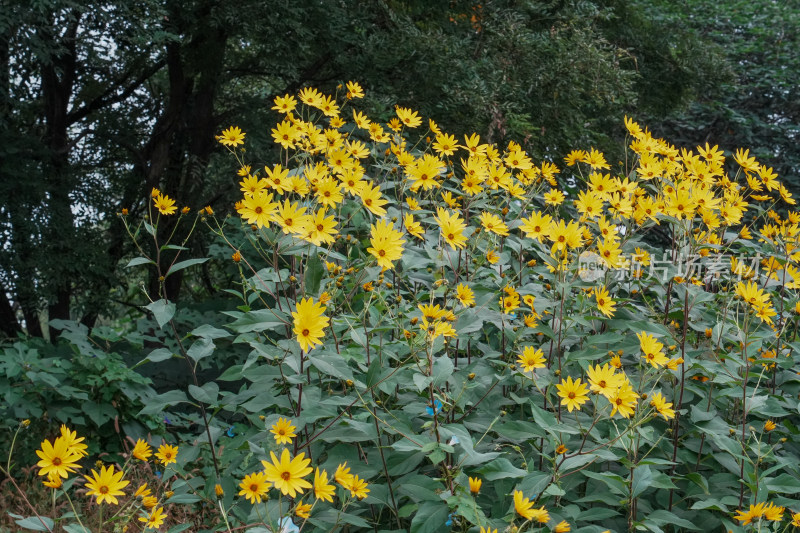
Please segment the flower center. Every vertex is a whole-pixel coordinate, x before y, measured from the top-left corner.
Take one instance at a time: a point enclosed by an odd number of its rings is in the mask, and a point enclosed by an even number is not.
[[[310,332],[308,328],[302,330],[302,335],[304,336],[308,336]],[[281,434],[283,434],[282,432]]]
[[[568,396],[570,399],[574,399],[576,396],[576,394],[574,392],[570,392],[569,394],[568,392]]]
[[[290,472],[286,471],[281,473],[281,477],[282,479],[287,481],[289,480],[291,476]]]
[[[109,491],[109,487],[107,486],[102,486],[97,490],[102,494],[107,494]]]
[[[379,253],[380,256],[383,257],[386,255],[386,251],[384,250],[380,250]]]
[[[261,214],[263,210],[261,206],[257,206],[254,210],[255,213],[257,214]]]
[[[59,466],[62,464],[62,460],[58,457],[56,457],[52,460],[52,464],[55,466]]]

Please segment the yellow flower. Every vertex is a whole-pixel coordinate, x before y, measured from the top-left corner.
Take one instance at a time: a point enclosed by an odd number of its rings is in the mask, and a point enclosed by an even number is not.
[[[69,452],[82,456],[88,456],[87,445],[83,442],[86,438],[82,437],[77,437],[77,431],[71,431],[64,423],[60,427],[61,437],[65,439]]]
[[[561,384],[556,385],[558,392],[558,396],[562,398],[561,405],[566,405],[569,412],[571,412],[575,409],[580,409],[580,406],[588,400],[587,394],[589,390],[583,382],[582,384],[580,379],[573,381],[571,377],[567,377],[566,380],[562,380]]]
[[[326,308],[318,303],[314,303],[313,298],[307,298],[302,300],[297,305],[297,311],[292,313],[294,320],[294,332],[297,336],[297,340],[302,350],[307,352],[313,348],[316,344],[322,344],[321,340],[324,335],[324,329],[329,325],[329,319],[323,315]]]
[[[396,112],[398,117],[407,127],[411,128],[415,128],[419,126],[422,122],[422,118],[418,116],[418,113],[407,108],[396,106]]]
[[[763,515],[765,519],[772,521],[781,521],[785,508],[783,507],[774,505],[771,501],[764,509]]]
[[[266,226],[268,227],[277,209],[278,203],[272,202],[274,194],[263,191],[263,190],[251,196],[245,196],[241,202],[241,207],[237,208],[237,211],[248,224],[255,224],[260,228]]]
[[[228,146],[232,146],[234,147],[240,144],[243,144],[245,135],[240,128],[235,126],[232,126],[227,129],[222,131],[221,135],[217,137],[218,141],[222,144]]]
[[[386,209],[383,207],[388,201],[384,199],[381,195],[379,186],[372,187],[372,186],[365,182],[360,189],[359,195],[364,206],[371,212],[380,218],[386,214]]]
[[[421,188],[427,190],[441,186],[437,179],[438,175],[445,170],[445,166],[443,162],[430,154],[426,154],[406,168],[406,174],[413,180],[410,189],[415,192]]]
[[[643,331],[643,332],[636,334],[640,342],[640,348],[644,355],[642,356],[655,368],[659,368],[667,364],[668,360],[662,350],[663,348],[663,344],[657,341],[655,337]]]
[[[481,213],[480,218],[482,226],[488,231],[501,236],[506,236],[509,234],[507,225],[496,215],[485,211]]]
[[[62,437],[57,437],[52,445],[49,440],[44,440],[41,446],[41,450],[35,450],[41,460],[37,464],[40,469],[38,475],[43,476],[53,473],[53,477],[59,476],[65,478],[78,467],[77,462],[81,459],[81,455],[70,451],[68,441]]]
[[[494,250],[489,250],[486,255],[486,257],[487,261],[491,264],[495,264],[499,261],[500,257]]]
[[[776,428],[776,424],[772,421],[771,420],[767,420],[764,425],[764,431],[770,432]]]
[[[312,508],[312,504],[305,504],[300,501],[296,505],[295,512],[296,516],[305,519],[309,518]]]
[[[437,134],[436,140],[431,147],[441,156],[452,156],[455,152],[460,147],[457,142],[456,137],[452,135],[446,134]]]
[[[675,417],[675,411],[671,408],[673,404],[665,401],[666,400],[660,392],[652,394],[651,398],[650,405],[654,407],[667,421]]]
[[[746,525],[761,518],[764,512],[765,506],[765,501],[757,504],[749,506],[749,510],[745,512],[746,511],[737,510],[734,518],[742,523],[740,525]]]
[[[610,414],[612,418],[617,411],[625,418],[629,418],[634,412],[639,396],[630,386],[628,382],[620,388],[609,398],[609,400],[612,406],[612,410]]]
[[[291,95],[287,94],[282,97],[280,96],[275,97],[274,101],[274,105],[271,109],[275,110],[281,113],[287,114],[295,109],[297,103],[296,99]]]
[[[176,458],[178,451],[178,447],[176,446],[169,445],[165,443],[159,446],[157,453],[154,455],[159,459],[160,459],[163,465],[168,465],[172,463],[176,463]]]
[[[363,98],[365,93],[363,89],[358,82],[351,81],[346,82],[347,93],[346,97],[349,99],[358,98]]]
[[[145,508],[150,509],[154,507],[158,504],[158,498],[157,498],[153,496],[147,496],[142,499],[142,504]]]
[[[607,317],[613,316],[615,309],[615,301],[610,296],[604,285],[594,291],[598,310]]]
[[[480,529],[479,533],[498,533],[498,531],[495,527],[495,529],[493,529],[489,527],[485,527],[481,526]]]
[[[100,504],[106,501],[117,506],[118,502],[116,496],[123,496],[124,492],[121,489],[128,485],[129,481],[121,479],[124,473],[123,471],[116,472],[113,464],[108,467],[102,467],[99,474],[92,468],[92,477],[86,477],[87,482],[86,486],[89,490],[86,494],[90,496],[97,496],[97,503]]]
[[[568,522],[564,521],[561,521],[556,525],[554,529],[554,533],[565,533],[570,532],[571,528]]]
[[[132,452],[133,457],[142,461],[147,461],[152,454],[152,450],[149,444],[142,439],[138,439],[136,443]]]
[[[157,507],[152,510],[150,514],[145,517],[140,517],[138,520],[145,523],[145,527],[153,529],[159,529],[163,523],[166,517],[164,512],[163,507]]]
[[[175,205],[175,201],[171,199],[167,196],[159,193],[154,199],[154,206],[161,214],[166,215],[172,215],[177,211],[177,207]]]
[[[792,520],[791,525],[795,526],[796,527],[800,527],[800,512],[796,513],[792,513]]]
[[[345,463],[339,464],[336,471],[335,470],[334,478],[336,482],[343,486],[349,485],[354,475],[350,473],[350,469],[345,461]]]
[[[402,245],[406,242],[402,237],[402,232],[395,230],[391,222],[384,219],[371,226],[371,235],[370,242],[373,246],[366,250],[377,259],[378,266],[385,270],[393,268],[393,262],[401,258],[403,250]]]
[[[474,292],[467,285],[463,284],[459,284],[456,289],[456,299],[460,302],[463,307],[469,307],[475,304]]]
[[[315,498],[330,502],[332,502],[335,491],[335,487],[331,484],[328,483],[328,475],[326,471],[321,471],[317,468],[314,476],[313,489],[315,494]]]
[[[560,191],[556,189],[552,189],[544,195],[545,204],[550,205],[558,206],[563,202],[565,198],[564,194]]]
[[[434,217],[440,228],[442,238],[454,249],[466,247],[467,238],[462,234],[466,226],[463,219],[457,214],[448,212],[445,208],[437,208],[437,217]]]
[[[351,496],[359,499],[359,500],[363,499],[367,496],[371,489],[368,489],[368,485],[365,480],[361,479],[356,475],[353,475],[349,482],[345,487],[350,490]]]
[[[285,200],[282,204],[278,204],[277,209],[272,219],[280,225],[284,234],[296,234],[300,235],[308,233],[308,227],[310,220],[310,215],[305,214],[307,207],[300,207],[298,202],[292,204],[289,200]]]
[[[531,372],[537,368],[543,368],[546,366],[544,357],[541,349],[537,349],[531,346],[525,346],[522,353],[517,360],[518,365],[521,367],[523,372]]]
[[[291,444],[293,438],[296,436],[295,431],[296,427],[292,424],[290,420],[280,417],[276,423],[271,427],[270,432],[273,434],[277,444]]]
[[[559,444],[555,449],[555,453],[559,455],[564,455],[568,450],[568,448],[564,445],[563,444]]]
[[[332,244],[335,240],[338,230],[335,228],[336,224],[335,215],[327,216],[326,210],[322,209],[310,216],[306,227],[307,233],[302,237],[316,246],[321,246],[323,243],[328,244]]]
[[[60,488],[63,484],[61,477],[55,472],[50,472],[48,475],[46,480],[41,483],[46,486],[50,488],[56,489]]]
[[[216,497],[220,498],[224,496],[224,491],[221,485],[222,484],[217,483],[214,488]]]
[[[536,510],[532,509],[534,504],[529,499],[524,497],[523,493],[516,489],[513,494],[515,510],[519,515],[528,520],[532,519],[536,514]]]
[[[407,212],[404,216],[403,222],[407,232],[413,236],[420,239],[424,239],[424,230],[419,222],[415,221],[413,215]]]
[[[481,488],[482,484],[482,479],[477,477],[473,478],[474,477],[469,477],[468,479],[470,491],[473,494],[478,494]]]
[[[267,493],[270,487],[270,484],[267,480],[267,474],[263,471],[247,474],[239,485],[241,489],[238,494],[240,496],[245,496],[252,504],[261,503],[262,499]]]
[[[312,472],[312,468],[307,466],[310,462],[310,459],[306,459],[304,453],[300,453],[297,457],[291,458],[288,450],[284,448],[279,461],[274,452],[270,452],[272,463],[263,460],[261,461],[266,475],[266,480],[274,484],[275,488],[281,491],[283,495],[288,495],[293,498],[297,494],[303,492],[303,489],[311,488],[311,484],[303,478]]]
[[[739,282],[736,287],[736,295],[740,297],[753,307],[758,308],[769,303],[769,295],[759,288],[755,282]]]
[[[618,388],[623,384],[623,376],[615,374],[614,366],[607,363],[602,366],[598,364],[593,367],[589,366],[587,373],[588,381],[591,391],[601,394],[606,398],[610,398]]]
[[[136,498],[140,498],[138,497],[144,498],[151,495],[152,494],[151,490],[147,487],[147,483],[142,483],[137,489],[132,497]]]

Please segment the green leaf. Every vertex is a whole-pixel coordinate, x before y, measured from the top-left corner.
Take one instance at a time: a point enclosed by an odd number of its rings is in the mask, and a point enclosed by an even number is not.
[[[424,501],[420,506],[411,523],[410,533],[431,533],[439,531],[449,531],[451,528],[445,524],[449,514],[449,507],[443,502],[436,502]]]
[[[151,260],[145,257],[137,257],[133,259],[126,265],[126,267],[124,268],[128,268],[144,264],[156,264]]]
[[[194,342],[187,351],[187,355],[196,362],[212,354],[215,348],[214,341],[207,337],[202,337]]]
[[[681,518],[671,512],[664,510],[655,510],[647,513],[644,523],[651,522],[659,526],[670,524],[692,530],[696,530],[700,529],[691,522]]]
[[[201,264],[209,260],[209,258],[195,258],[178,262],[172,265],[167,272],[165,276],[166,277],[178,271],[189,267],[197,264]]]
[[[765,480],[766,486],[769,490],[774,492],[779,495],[783,493],[792,494],[800,493],[800,479],[798,479],[794,476],[788,473],[783,473],[776,477]]]
[[[520,478],[526,476],[527,472],[514,466],[508,459],[502,457],[493,460],[481,468],[477,470],[485,479],[491,481],[506,478]]]
[[[442,386],[453,373],[454,369],[454,365],[452,360],[449,356],[445,355],[435,359],[433,363],[433,372],[432,370],[433,385],[438,388]]]
[[[257,332],[272,330],[280,327],[284,327],[288,322],[286,314],[274,309],[262,309],[244,313],[234,312],[225,313],[237,319],[233,322],[225,326],[238,333]]]
[[[317,256],[312,255],[308,258],[304,278],[306,294],[317,294],[319,290],[321,280],[324,274],[325,270],[323,263]]]
[[[139,413],[139,415],[152,414],[157,414],[164,410],[165,407],[188,401],[188,398],[184,392],[179,390],[171,390],[160,395],[157,395],[147,400],[146,405]]]
[[[15,520],[16,524],[28,530],[37,531],[52,531],[54,527],[54,521],[46,516],[36,517],[30,517],[22,518],[18,515],[10,513],[8,514],[14,518],[20,517],[21,518]]]
[[[214,382],[207,382],[201,388],[192,384],[188,385],[188,390],[190,395],[197,400],[205,404],[216,404],[219,392],[219,386]]]
[[[640,465],[634,469],[632,476],[633,476],[631,491],[633,499],[637,497],[648,488],[650,487],[653,477],[652,471],[648,465]]]
[[[161,328],[173,318],[176,308],[175,304],[164,299],[160,299],[144,307],[152,312],[160,328]]]
[[[353,380],[353,376],[352,371],[349,366],[342,361],[341,357],[316,355],[314,356],[309,356],[309,360],[314,367],[318,369],[322,373],[343,380]]]

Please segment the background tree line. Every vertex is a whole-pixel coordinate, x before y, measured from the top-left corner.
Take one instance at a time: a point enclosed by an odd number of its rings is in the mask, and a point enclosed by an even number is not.
[[[213,137],[223,128],[235,123],[247,132],[250,145],[264,156],[275,150],[269,132],[276,119],[271,99],[310,84],[328,92],[349,79],[364,85],[371,116],[391,117],[394,103],[415,108],[453,134],[478,131],[493,143],[521,142],[533,157],[557,161],[571,148],[594,146],[607,151],[611,163],[621,149],[623,114],[632,115],[662,137],[684,140],[690,147],[705,139],[728,150],[748,146],[794,187],[800,156],[797,139],[800,126],[798,2],[615,0],[538,1],[514,0],[479,1],[355,0],[288,1],[134,0],[128,2],[53,0],[1,0],[0,17],[0,330],[5,335],[46,335],[43,318],[77,320],[91,327],[102,317],[117,318],[144,302],[139,284],[154,286],[157,280],[133,279],[122,270],[131,245],[117,214],[124,207],[136,218],[146,212],[149,192],[155,186],[195,211],[207,204],[222,214],[231,212],[239,181]],[[188,279],[182,271],[166,279],[169,299],[215,296],[222,274],[205,264]],[[194,255],[205,255],[210,244],[200,231],[189,244]]]

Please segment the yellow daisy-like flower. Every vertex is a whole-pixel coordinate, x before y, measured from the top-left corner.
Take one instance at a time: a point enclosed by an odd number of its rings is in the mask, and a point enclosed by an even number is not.
[[[422,123],[422,119],[417,112],[410,109],[397,106],[396,109],[397,116],[404,125],[410,128],[416,128]]]
[[[350,491],[352,497],[358,498],[360,500],[366,498],[370,490],[366,481],[360,478],[356,475],[353,475],[348,485],[344,486]]]
[[[266,480],[274,484],[275,488],[279,490],[284,494],[293,498],[297,493],[301,494],[303,490],[313,486],[303,478],[312,472],[313,468],[306,466],[310,463],[310,459],[306,459],[304,453],[300,453],[297,457],[291,458],[288,450],[284,448],[279,461],[274,452],[270,452],[272,462],[261,460],[266,476]]]
[[[328,483],[328,475],[326,471],[321,471],[317,468],[314,476],[313,489],[315,494],[315,498],[330,502],[332,502],[335,491],[334,485]]]
[[[521,367],[523,372],[531,372],[537,368],[543,368],[546,366],[544,357],[541,349],[537,349],[531,346],[526,346],[523,350],[523,352],[517,360],[518,365]]]
[[[469,477],[468,479],[470,491],[473,494],[478,494],[481,488],[482,484],[482,479],[477,477],[473,478],[474,477]]]
[[[241,489],[238,494],[239,496],[243,496],[251,502],[252,504],[261,503],[262,499],[267,493],[270,487],[270,483],[268,482],[266,473],[263,471],[247,474],[239,485]]]
[[[391,222],[384,219],[371,226],[371,237],[370,241],[373,246],[366,250],[377,259],[378,266],[385,270],[393,268],[393,262],[401,258],[403,249],[402,246],[406,241],[402,238],[402,232],[395,230]]]
[[[480,218],[482,226],[488,231],[501,236],[506,236],[509,234],[507,225],[496,215],[485,211],[481,213]]]
[[[554,529],[554,533],[567,533],[572,530],[569,524],[569,523],[565,521],[561,521],[556,525]]]
[[[639,396],[631,387],[629,383],[626,383],[616,391],[609,400],[612,406],[612,410],[610,414],[612,418],[617,411],[625,418],[629,418],[633,415]]]
[[[610,296],[604,285],[594,291],[598,310],[607,317],[613,316],[616,306],[615,302]]]
[[[142,461],[147,461],[152,455],[152,450],[149,444],[142,439],[138,439],[133,449],[132,453],[133,457]]]
[[[324,314],[326,307],[314,302],[313,298],[307,298],[301,300],[297,305],[297,311],[292,313],[294,320],[294,332],[297,336],[297,340],[302,350],[306,352],[310,351],[315,345],[322,344],[321,340],[324,335],[324,329],[329,325],[329,319]]]
[[[121,489],[128,485],[129,481],[121,479],[124,474],[124,471],[115,472],[114,464],[107,467],[102,467],[100,473],[92,469],[92,477],[86,477],[87,482],[86,486],[89,490],[86,495],[97,497],[97,503],[99,504],[105,501],[115,505],[119,503],[116,496],[123,496],[124,492]]]
[[[588,382],[590,386],[591,391],[601,394],[609,399],[624,382],[622,376],[615,373],[615,367],[607,363],[603,365],[590,366],[587,371]]]
[[[460,302],[463,307],[469,307],[475,304],[474,292],[467,285],[463,284],[459,284],[456,289],[456,299]]]
[[[293,438],[296,436],[295,431],[296,427],[292,424],[290,420],[280,417],[276,423],[271,427],[270,432],[273,434],[277,444],[291,444]]]
[[[40,469],[38,474],[41,476],[49,476],[53,472],[53,478],[57,476],[67,478],[69,473],[74,471],[78,467],[77,462],[81,459],[81,455],[70,451],[68,441],[62,437],[57,437],[52,445],[49,440],[44,440],[41,446],[41,450],[35,450],[41,460],[37,464]]]
[[[163,507],[155,507],[148,515],[144,517],[140,517],[138,520],[145,523],[145,528],[155,529],[159,529],[163,523],[166,517]]]
[[[763,515],[766,504],[765,501],[754,505],[750,504],[748,511],[737,510],[734,518],[739,521],[740,521],[741,525],[746,525],[761,518]]]
[[[359,98],[363,98],[365,94],[363,89],[358,82],[348,81],[346,84],[347,92],[346,96],[348,99]]]
[[[266,226],[268,227],[276,211],[279,204],[272,202],[273,198],[273,194],[262,190],[250,196],[245,196],[237,206],[237,211],[248,224],[255,224],[260,228]]]
[[[171,199],[167,196],[160,193],[153,199],[154,206],[161,214],[166,215],[172,215],[177,211],[177,207],[175,205],[175,200]]]
[[[301,518],[305,519],[309,518],[313,506],[310,504],[298,502],[295,511],[295,515]]]
[[[389,202],[383,198],[380,192],[380,187],[378,186],[373,187],[369,184],[365,182],[360,188],[359,195],[364,206],[371,212],[380,218],[386,214],[386,210],[383,206]]]
[[[644,332],[640,332],[637,336],[640,342],[640,347],[644,355],[642,356],[655,368],[659,368],[667,364],[668,359],[662,351],[663,347],[663,344],[657,341],[655,337]]]
[[[83,442],[86,438],[77,436],[77,431],[72,431],[63,423],[60,428],[61,437],[62,437],[66,440],[69,451],[82,456],[88,456],[87,445]]]
[[[51,472],[47,477],[48,478],[41,483],[47,487],[55,489],[61,488],[63,484],[61,477],[55,472]]]
[[[495,529],[493,529],[489,527],[485,527],[481,526],[480,529],[479,533],[498,533],[498,531],[495,527]]]
[[[650,401],[650,405],[654,407],[658,413],[662,415],[667,421],[675,417],[675,411],[671,408],[673,404],[669,402],[667,402],[663,395],[659,392],[652,394]]]
[[[424,230],[419,222],[415,221],[413,215],[409,213],[404,215],[403,222],[407,232],[411,235],[415,237],[420,239],[424,239]]]
[[[162,444],[158,449],[155,455],[162,463],[164,466],[168,465],[172,463],[176,463],[176,458],[178,451],[178,447],[167,444]]]
[[[227,129],[222,131],[221,135],[217,137],[218,141],[222,144],[226,146],[230,146],[234,147],[244,143],[244,138],[246,134],[237,126],[232,126]]]
[[[568,411],[571,412],[575,409],[580,409],[581,405],[588,401],[588,394],[589,390],[586,385],[579,379],[573,381],[571,377],[567,377],[566,380],[562,380],[561,384],[556,385],[558,392],[558,396],[562,398],[561,405],[567,406]]]
[[[462,248],[466,247],[467,237],[462,234],[466,228],[464,221],[457,213],[451,213],[447,210],[443,208],[437,208],[437,215],[435,218],[440,227],[441,235],[444,240],[454,249]]]
[[[350,469],[345,461],[345,463],[339,464],[336,471],[335,470],[334,478],[336,482],[343,486],[348,486],[352,480],[353,474],[350,473]]]
[[[516,489],[513,494],[515,510],[517,514],[528,520],[533,519],[536,514],[535,510],[533,508],[534,503],[524,496],[522,492]]]

